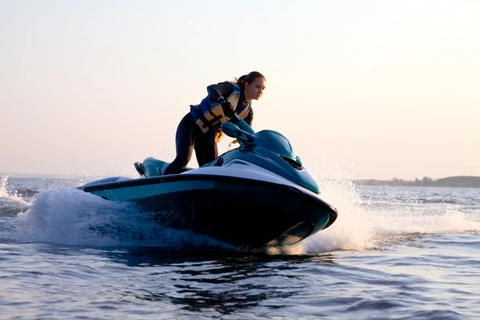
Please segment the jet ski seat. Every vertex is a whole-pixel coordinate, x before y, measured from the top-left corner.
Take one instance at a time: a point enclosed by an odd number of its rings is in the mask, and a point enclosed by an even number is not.
[[[136,170],[139,174],[141,176],[150,177],[159,176],[163,175],[164,171],[168,167],[169,163],[164,161],[159,160],[152,157],[151,157],[144,159],[143,163],[141,162],[136,162],[135,161],[134,166]]]

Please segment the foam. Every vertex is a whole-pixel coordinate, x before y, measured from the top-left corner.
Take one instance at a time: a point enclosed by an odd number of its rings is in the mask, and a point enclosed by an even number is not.
[[[11,216],[15,216],[19,213],[26,210],[30,207],[30,203],[26,202],[15,194],[11,195],[8,193],[6,187],[8,179],[7,175],[0,180],[0,217]]]
[[[8,195],[5,186],[7,181],[6,177],[0,180],[0,204],[5,209],[9,205],[14,208],[14,213],[0,225],[0,238],[24,243],[33,242],[93,246],[142,246],[194,248],[203,246],[229,247],[210,238],[189,232],[166,228],[152,222],[148,214],[142,212],[129,203],[121,203],[109,201],[77,189],[52,189],[40,192],[32,203],[27,203],[15,195]],[[354,184],[352,179],[343,174],[338,174],[336,179],[318,179],[322,198],[337,208],[339,214],[336,222],[327,229],[319,232],[296,245],[268,250],[270,254],[314,254],[339,250],[351,250],[358,251],[376,249],[391,243],[395,243],[422,234],[480,232],[480,217],[459,209],[459,205],[445,203],[440,205],[436,204],[409,202],[408,198],[397,199],[396,191],[385,189],[385,194],[389,196],[389,200],[380,199],[370,200],[362,195],[362,189]]]
[[[326,201],[336,207],[338,211],[338,219],[332,226],[306,239],[302,245],[303,249],[302,253],[316,253],[339,250],[352,250],[359,251],[378,248],[392,242],[403,241],[412,235],[442,233],[460,233],[480,231],[480,224],[479,217],[471,216],[452,205],[439,206],[421,205],[411,205],[404,203],[388,203],[377,208],[367,208],[368,200],[362,199],[359,187],[354,185],[353,181],[340,175],[339,179],[320,180],[322,196]]]
[[[97,246],[144,246],[167,247],[200,246],[220,246],[224,245],[208,237],[197,235],[188,231],[181,231],[163,227],[151,221],[149,214],[139,210],[129,203],[121,203],[109,201],[94,195],[76,189],[70,190],[60,189],[58,190],[48,190],[40,193],[30,209],[26,212],[21,214],[13,221],[15,232],[9,235],[17,242],[36,242],[74,245]]]

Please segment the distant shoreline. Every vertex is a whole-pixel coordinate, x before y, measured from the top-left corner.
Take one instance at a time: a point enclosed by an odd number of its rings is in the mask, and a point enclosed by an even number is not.
[[[353,180],[354,183],[359,185],[374,186],[414,186],[437,187],[449,187],[472,188],[480,188],[480,177],[472,176],[453,176],[434,180],[428,177],[425,177],[421,179],[416,179],[413,181],[405,180],[394,178],[390,180],[366,179],[357,179]],[[23,178],[58,179],[98,179],[105,176],[93,176],[71,175],[40,174],[12,174],[0,173],[0,178],[7,176],[14,178]]]
[[[0,173],[0,178],[6,177],[24,179],[98,179],[106,177],[103,175],[78,175],[56,174],[46,174],[24,173]]]
[[[428,177],[425,177],[421,179],[416,179],[413,181],[408,181],[400,179],[384,180],[369,179],[357,180],[353,180],[357,184],[363,185],[378,186],[417,186],[440,187],[449,187],[472,188],[480,188],[480,177],[470,176],[453,176],[455,177],[450,177],[434,180]]]

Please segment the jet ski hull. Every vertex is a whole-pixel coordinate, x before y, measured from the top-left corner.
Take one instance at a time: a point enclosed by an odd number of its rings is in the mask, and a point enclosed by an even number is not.
[[[277,246],[295,243],[318,231],[326,228],[334,222],[337,216],[337,211],[312,192],[293,185],[275,183],[247,178],[199,174],[177,174],[112,182],[87,184],[80,189],[112,201],[128,201],[134,203],[143,211],[150,214],[155,221],[162,225],[178,229],[187,229],[242,248],[255,248],[267,246]]]

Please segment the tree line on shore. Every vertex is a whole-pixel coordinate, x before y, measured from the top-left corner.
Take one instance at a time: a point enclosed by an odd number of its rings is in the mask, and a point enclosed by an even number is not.
[[[453,187],[476,188],[480,188],[480,177],[470,176],[453,176],[455,177],[450,177],[434,180],[429,177],[424,177],[421,179],[416,178],[415,180],[411,181],[394,178],[390,180],[377,180],[373,179],[357,180],[355,182],[362,185],[389,186],[419,186],[442,187]]]

